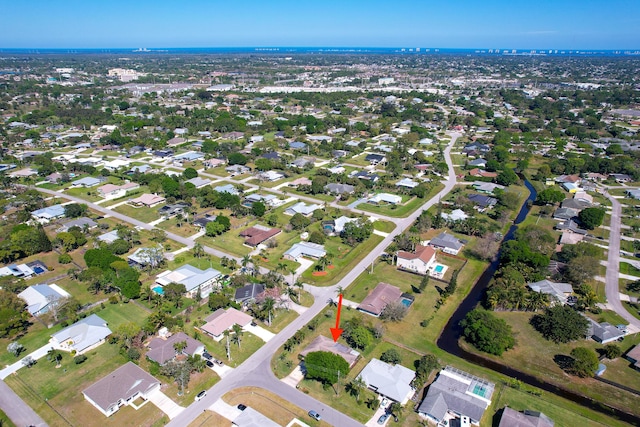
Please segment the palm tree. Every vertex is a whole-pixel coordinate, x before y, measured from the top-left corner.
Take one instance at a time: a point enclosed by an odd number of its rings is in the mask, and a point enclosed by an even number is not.
[[[318,259],[318,260],[317,264],[321,271],[324,271],[326,267],[330,264],[330,262],[326,255]]]
[[[184,223],[185,222],[185,218],[184,218],[183,214],[177,214],[176,217],[176,223],[177,227],[181,227]]]
[[[252,262],[251,258],[248,254],[242,257],[241,263],[242,267],[246,268],[248,264]]]
[[[294,284],[295,282],[295,277],[296,269],[292,267],[288,269],[288,271],[291,275],[291,283]]]
[[[228,360],[231,361],[230,344],[230,332],[227,328],[223,333],[226,339],[226,349]]]
[[[286,263],[281,262],[279,263],[278,263],[275,269],[278,272],[282,271],[286,271],[288,267]]]
[[[204,254],[204,248],[202,244],[198,242],[196,242],[192,248],[193,256],[197,258],[201,258]]]
[[[262,310],[266,312],[268,316],[268,323],[271,327],[271,323],[272,313],[275,307],[275,299],[271,297],[267,297],[263,302],[262,306]]]
[[[297,280],[294,284],[294,286],[298,287],[298,300],[299,304],[301,300],[301,292],[304,287],[304,285],[302,282],[298,281]]]
[[[344,288],[342,286],[338,286],[336,290],[336,293],[339,297],[339,295],[343,294],[343,292]]]
[[[243,330],[241,326],[237,324],[234,324],[232,328],[232,329],[234,333],[232,340],[237,344],[240,349],[241,346],[241,339],[243,332]]]
[[[361,376],[357,376],[359,377],[354,378],[349,384],[350,389],[352,390],[356,397],[356,400],[359,401],[359,398],[362,390],[364,390],[367,386],[366,382],[363,380]]]

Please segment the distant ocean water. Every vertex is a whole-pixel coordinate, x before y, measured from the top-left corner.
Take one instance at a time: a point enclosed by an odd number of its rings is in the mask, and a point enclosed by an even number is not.
[[[513,55],[524,56],[635,56],[640,55],[640,50],[593,50],[547,49],[505,49],[501,48],[485,49],[457,49],[416,47],[396,48],[356,47],[350,48],[344,47],[232,47],[230,48],[152,48],[76,49],[71,48],[49,49],[0,48],[0,54],[33,55],[64,55],[68,54],[81,55],[111,54],[116,55],[186,54],[271,54],[284,55],[307,54],[387,54],[410,55],[480,55],[491,56],[502,55],[509,56]]]

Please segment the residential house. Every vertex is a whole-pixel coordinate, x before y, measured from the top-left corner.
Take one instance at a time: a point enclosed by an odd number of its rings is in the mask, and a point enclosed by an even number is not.
[[[373,357],[371,360],[360,373],[357,377],[364,381],[369,389],[381,396],[404,405],[413,395],[415,391],[411,384],[415,376],[415,371],[407,368],[399,364],[391,365]]]
[[[289,148],[295,150],[301,150],[306,149],[307,145],[306,144],[302,142],[295,141],[290,143],[289,144]]]
[[[53,346],[58,349],[70,352],[75,351],[76,354],[81,354],[95,348],[103,343],[112,332],[107,326],[107,322],[95,314],[82,319],[75,323],[52,335],[50,341]]]
[[[229,132],[222,135],[222,139],[234,141],[236,141],[243,138],[245,133],[241,132],[233,131],[235,132]]]
[[[112,172],[114,172],[122,168],[126,168],[128,169],[130,163],[132,163],[128,160],[119,159],[115,159],[111,161],[105,161],[103,164],[103,168],[108,170]]]
[[[304,202],[299,202],[294,205],[288,208],[284,212],[284,214],[293,216],[298,213],[306,217],[311,216],[315,210],[322,209],[322,206],[318,204],[310,204],[308,205]]]
[[[412,189],[418,186],[420,184],[419,183],[409,178],[403,178],[402,180],[398,181],[395,185],[398,187],[403,187],[407,188]]]
[[[399,301],[402,295],[402,291],[397,287],[381,281],[376,287],[359,305],[357,309],[378,318],[382,313],[384,309],[389,303]]]
[[[243,206],[251,207],[255,202],[262,202],[265,206],[270,207],[275,207],[280,206],[284,202],[276,196],[271,194],[263,195],[258,194],[252,193],[244,198]]]
[[[295,180],[288,183],[286,184],[290,187],[296,188],[300,186],[308,186],[312,185],[312,181],[309,178],[305,177],[300,177]]]
[[[454,236],[447,233],[443,232],[429,241],[428,245],[434,248],[439,249],[448,254],[457,255],[464,245],[462,241]]]
[[[473,143],[468,144],[462,149],[462,153],[468,155],[468,156],[487,153],[487,152],[491,150],[489,145],[476,142],[471,142]]]
[[[212,180],[204,178],[196,177],[186,181],[184,182],[194,185],[197,189],[202,188],[212,183]]]
[[[584,229],[579,228],[577,223],[570,219],[559,223],[555,225],[555,229],[564,231],[568,231],[575,234],[579,234],[585,237],[588,233],[588,231]]]
[[[592,203],[584,199],[580,199],[574,197],[574,198],[570,199],[566,199],[561,203],[561,207],[563,208],[567,208],[577,210],[578,212],[584,209],[592,206]]]
[[[205,349],[204,344],[182,332],[178,332],[166,338],[164,337],[154,337],[149,343],[148,348],[149,350],[146,355],[147,358],[161,365],[163,365],[172,360],[177,356],[181,354],[188,356],[192,356],[203,353]],[[186,342],[186,346],[180,353],[176,350],[174,345],[180,342]]]
[[[580,189],[579,185],[574,183],[566,182],[567,183],[562,183],[561,186],[564,190],[570,193],[575,193],[579,191]]]
[[[436,260],[436,251],[432,248],[427,246],[417,245],[414,253],[403,251],[398,251],[396,258],[396,264],[399,269],[405,270],[423,275],[429,274],[428,273],[434,265]]]
[[[630,349],[624,357],[633,363],[634,368],[639,369],[640,371],[640,344],[639,344]]]
[[[280,157],[279,153],[278,153],[274,151],[270,152],[267,152],[262,154],[261,157],[267,159],[277,161],[279,161],[281,157]]]
[[[165,218],[170,218],[175,216],[184,214],[186,208],[190,208],[190,205],[184,202],[181,202],[173,204],[167,204],[158,209],[158,214]]]
[[[243,165],[239,165],[235,164],[237,165],[231,165],[225,168],[225,171],[229,173],[231,177],[248,173],[252,170],[250,168]]]
[[[239,195],[240,193],[238,189],[232,184],[225,184],[227,185],[218,186],[214,187],[214,191],[221,193],[225,192],[230,194],[233,195]]]
[[[167,158],[173,156],[174,153],[173,150],[169,149],[165,149],[163,150],[157,150],[153,152],[153,155],[156,157],[163,158]]]
[[[155,378],[138,366],[132,362],[127,363],[91,385],[82,392],[86,400],[108,417],[112,415],[116,412],[123,406],[132,406],[136,410],[143,406],[148,402],[150,396],[160,391],[161,382]]]
[[[571,220],[577,217],[579,212],[578,210],[570,208],[565,208],[561,207],[556,210],[553,214],[553,218],[557,220]]]
[[[621,327],[614,326],[607,322],[599,323],[592,319],[585,316],[589,323],[588,337],[590,337],[595,341],[601,344],[606,344],[617,340],[625,336],[626,334],[625,328]]]
[[[330,183],[324,186],[324,190],[328,193],[336,195],[353,194],[355,190],[355,188],[353,185],[337,183]]]
[[[360,353],[327,337],[319,335],[298,354],[303,357],[311,352],[322,351],[330,352],[339,356],[345,359],[349,365],[350,368],[353,367],[360,357]]]
[[[110,244],[117,240],[121,238],[118,235],[118,231],[116,230],[112,230],[97,237],[98,240],[105,243]]]
[[[64,206],[60,204],[54,205],[33,211],[31,212],[31,216],[39,223],[45,224],[55,219],[61,218],[65,215],[64,210]]]
[[[63,299],[71,297],[71,295],[55,284],[39,284],[30,286],[22,291],[17,296],[23,300],[24,300],[27,305],[27,311],[33,316],[38,316],[47,313]]]
[[[210,168],[214,168],[225,164],[227,162],[223,159],[211,158],[213,159],[208,159],[203,161],[203,165],[206,169]],[[240,165],[233,165],[236,166],[242,166]]]
[[[174,162],[181,163],[186,161],[187,162],[191,162],[204,158],[204,154],[199,152],[191,151],[184,153],[174,156]]]
[[[149,253],[149,248],[141,247],[135,250],[131,255],[127,256],[127,261],[130,267],[143,268],[150,264],[152,260]]]
[[[73,187],[82,187],[87,188],[95,186],[101,183],[102,179],[91,177],[83,177],[83,178],[73,181],[72,184]]]
[[[129,172],[127,173],[132,174],[138,173],[142,174],[149,173],[153,171],[152,167],[146,164],[142,165],[139,165],[131,167]]]
[[[367,201],[368,203],[375,204],[387,203],[396,205],[402,203],[402,197],[397,195],[386,193],[379,193],[371,197]]]
[[[581,178],[576,174],[572,175],[563,175],[559,176],[554,179],[555,182],[561,184],[565,183],[578,184],[581,182]]]
[[[348,152],[344,150],[333,150],[332,153],[332,157],[335,159],[337,159],[345,157],[348,155]]]
[[[580,201],[587,203],[589,203],[590,207],[593,203],[593,196],[589,194],[583,189],[574,193],[574,199]]]
[[[300,168],[304,168],[308,165],[314,166],[314,162],[315,161],[304,158],[298,158],[293,161],[290,166]]]
[[[233,419],[232,424],[233,427],[280,427],[280,425],[256,410],[251,407],[246,407],[244,410],[240,411],[238,415]]]
[[[379,176],[377,174],[366,171],[361,171],[353,173],[350,176],[367,181],[376,182],[379,180]]]
[[[448,419],[455,418],[464,419],[474,425],[479,425],[485,411],[491,403],[491,398],[495,388],[494,384],[460,370],[447,366],[438,375],[435,381],[430,385],[425,398],[418,407],[418,414],[439,424]]]
[[[499,175],[495,172],[489,172],[478,168],[474,168],[474,169],[469,170],[468,175],[474,177],[478,177],[494,179]]]
[[[255,301],[258,296],[263,293],[265,289],[263,284],[251,283],[236,290],[234,295],[234,299],[236,303],[242,304],[246,304]]]
[[[226,330],[231,330],[236,323],[243,328],[251,324],[253,319],[250,315],[231,307],[226,309],[220,308],[204,319],[206,324],[199,328],[215,340],[218,341],[222,339]]]
[[[468,163],[469,166],[480,168],[485,168],[488,161],[482,158],[478,158],[473,160],[472,160],[469,162]]]
[[[11,264],[0,268],[0,277],[11,276],[27,279],[36,274],[34,270],[27,264]]]
[[[198,218],[193,221],[193,225],[203,229],[206,228],[206,224],[207,224],[216,220],[217,216],[215,215],[211,215],[207,214],[203,217]]]
[[[66,232],[70,229],[74,227],[80,228],[80,230],[84,231],[86,226],[87,229],[91,229],[96,228],[98,224],[90,218],[82,217],[67,222],[63,224],[60,228],[58,228],[57,232]]]
[[[156,278],[155,283],[161,287],[163,287],[171,283],[176,283],[185,285],[186,292],[185,297],[192,298],[199,292],[202,298],[207,297],[212,291],[213,285],[222,274],[217,269],[209,268],[204,271],[190,265],[186,264],[173,271],[169,270],[159,274]]]
[[[277,172],[273,170],[269,170],[269,171],[262,172],[257,175],[258,180],[273,182],[278,180],[284,178],[284,174]]]
[[[334,166],[336,167],[327,168],[328,171],[332,174],[341,174],[345,172],[347,170],[342,166]]]
[[[384,155],[373,153],[366,155],[365,160],[366,161],[370,162],[371,165],[377,165],[386,161],[386,157]]]
[[[165,200],[164,196],[159,196],[155,194],[151,194],[145,193],[138,197],[129,201],[129,203],[137,207],[146,207],[150,208],[158,205],[164,202]]]
[[[441,217],[447,221],[454,222],[459,221],[463,221],[469,218],[469,217],[463,210],[459,209],[455,209],[450,213],[441,212]]]
[[[344,229],[345,225],[350,222],[357,222],[359,218],[351,218],[344,216],[331,220],[323,221],[322,224],[323,231],[327,234],[332,235],[340,235]]]
[[[582,234],[574,233],[570,231],[564,230],[561,235],[559,242],[560,245],[569,244],[576,244],[584,240],[585,234]],[[585,231],[587,230],[582,230]]]
[[[475,190],[480,192],[489,194],[493,194],[496,189],[504,190],[505,188],[504,186],[497,184],[486,182],[475,181],[475,182],[471,183]]]
[[[105,199],[115,199],[123,197],[129,192],[140,188],[140,184],[133,182],[128,182],[121,185],[107,184],[98,188],[97,192],[99,196]]]
[[[301,242],[295,244],[288,250],[283,254],[283,258],[297,262],[301,257],[309,258],[318,259],[326,256],[326,252],[323,245],[307,242]]]
[[[619,183],[624,183],[632,181],[632,177],[626,174],[612,173],[613,174],[609,174],[609,177],[614,179]]]
[[[558,283],[550,281],[545,279],[534,283],[526,284],[532,291],[549,295],[552,302],[553,300],[557,301],[562,304],[566,304],[569,296],[573,293],[573,289],[571,284],[567,283]]]
[[[541,412],[526,410],[519,412],[508,407],[505,407],[502,412],[498,426],[499,427],[554,427],[554,421]]]
[[[498,201],[496,198],[480,194],[470,194],[467,198],[472,202],[477,210],[481,212],[485,211],[486,209],[490,209],[496,205]]]
[[[238,235],[245,238],[244,244],[251,247],[255,247],[280,233],[281,229],[276,228],[272,228],[259,225],[255,225],[244,230]]]

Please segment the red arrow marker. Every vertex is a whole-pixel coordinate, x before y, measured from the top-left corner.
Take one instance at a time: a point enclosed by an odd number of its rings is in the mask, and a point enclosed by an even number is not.
[[[331,333],[335,343],[338,339],[343,331],[343,329],[339,328],[340,318],[341,309],[343,296],[344,295],[340,294],[339,297],[337,312],[336,324],[335,328],[330,328]]]

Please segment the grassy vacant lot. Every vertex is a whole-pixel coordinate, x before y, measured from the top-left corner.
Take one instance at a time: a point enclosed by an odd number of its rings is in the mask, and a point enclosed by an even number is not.
[[[127,204],[124,204],[114,208],[115,211],[133,218],[146,223],[150,223],[160,218],[157,212],[159,208],[163,206],[162,204],[151,208],[145,207],[141,207],[137,208]]]
[[[357,208],[366,211],[392,217],[406,217],[440,191],[445,186],[441,183],[439,183],[423,198],[413,197],[413,198],[401,205],[374,205],[367,203],[360,204]]]
[[[45,359],[40,360],[35,366],[29,369],[22,369],[4,381],[51,426],[101,426],[105,425],[122,426],[132,426],[151,425],[163,417],[163,413],[150,403],[137,411],[129,407],[123,408],[108,419],[83,398],[82,391],[95,382],[125,363],[124,357],[119,354],[118,347],[114,345],[104,344],[87,354],[88,360],[77,366],[69,354],[64,354],[61,367],[57,368]]]
[[[234,407],[241,403],[253,408],[277,423],[283,426],[288,425],[289,422],[295,418],[299,419],[309,425],[314,426],[326,426],[330,425],[323,421],[319,422],[312,419],[307,415],[306,411],[268,391],[257,387],[243,387],[232,390],[223,396],[223,400]],[[206,423],[210,426],[227,425],[225,424],[210,424]]]
[[[389,233],[395,229],[396,227],[394,223],[389,221],[379,220],[377,220],[373,222],[374,230],[380,231],[382,232]]]
[[[217,412],[209,411],[205,411],[192,422],[188,427],[206,427],[210,426],[223,427],[231,427],[231,421],[218,414]]]
[[[545,339],[530,325],[529,321],[533,314],[518,312],[495,312],[496,316],[505,320],[511,325],[516,337],[517,343],[515,348],[504,353],[502,357],[489,356],[483,353],[483,356],[518,368],[547,382],[557,384],[611,405],[615,407],[620,407],[639,415],[640,411],[632,402],[637,401],[637,396],[589,378],[581,379],[566,373],[556,362],[558,356],[568,356],[572,349],[579,346],[587,347],[595,350],[604,347],[591,340],[582,340],[566,344],[555,344]],[[619,377],[609,377],[610,380],[633,386],[629,382],[629,378],[637,373],[629,368],[626,374]],[[621,348],[626,351],[635,342],[640,341],[637,337],[633,338],[629,337],[622,343]],[[466,349],[470,347],[464,343]]]
[[[106,321],[111,329],[113,330],[123,323],[132,322],[138,325],[142,325],[150,313],[138,305],[130,302],[131,303],[105,304],[105,308],[96,312],[96,314]]]

